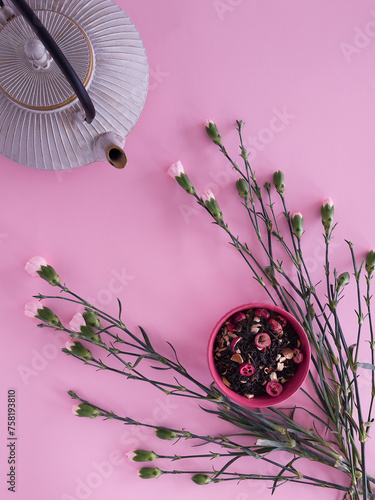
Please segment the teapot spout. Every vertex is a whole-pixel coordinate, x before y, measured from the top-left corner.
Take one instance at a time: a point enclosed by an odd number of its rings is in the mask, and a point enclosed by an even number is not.
[[[98,136],[95,142],[95,146],[97,161],[102,161],[107,160],[110,164],[116,168],[121,169],[125,167],[127,163],[127,157],[123,149],[125,139],[121,137],[113,132],[108,132],[102,134]]]
[[[116,168],[121,169],[125,167],[127,163],[127,157],[123,149],[113,144],[109,146],[106,152],[106,156],[107,160],[110,164]]]

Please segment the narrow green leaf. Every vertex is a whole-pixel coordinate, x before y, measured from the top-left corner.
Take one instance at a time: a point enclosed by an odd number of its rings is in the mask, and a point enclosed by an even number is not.
[[[348,410],[344,410],[343,412],[345,416],[349,421],[351,425],[355,428],[357,432],[359,432],[359,428],[358,425],[353,418],[347,411]]]
[[[150,349],[154,350],[148,336],[147,335],[145,331],[142,327],[138,325],[139,328],[141,332],[143,337],[146,344]]]
[[[142,356],[139,356],[133,365],[132,368],[135,368],[142,360],[142,358],[143,360],[145,356],[144,355],[140,355]]]
[[[362,368],[371,370],[375,370],[375,365],[374,365],[370,363],[363,363],[359,362],[358,361],[357,366]]]
[[[278,481],[282,478],[283,473],[288,469],[296,472],[296,470],[293,466],[293,464],[296,460],[300,458],[301,457],[293,457],[293,459],[284,466],[283,467],[275,478],[272,489],[271,494],[272,495],[273,495],[277,486]]]
[[[227,462],[214,476],[214,478],[218,477],[221,474],[232,464],[241,457],[240,456],[239,454],[238,456],[236,456]]]
[[[121,314],[122,316],[122,305],[121,301],[117,296],[116,298],[118,302],[119,309],[119,313],[118,318],[119,316],[119,320],[122,324]]]
[[[182,367],[182,366],[178,358],[177,353],[175,349],[172,344],[168,341],[167,342],[167,343],[171,348],[173,351],[177,362],[180,367]]]

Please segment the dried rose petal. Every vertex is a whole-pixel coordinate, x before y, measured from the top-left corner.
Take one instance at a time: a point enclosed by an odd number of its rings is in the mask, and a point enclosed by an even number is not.
[[[279,382],[271,381],[273,382],[268,382],[266,386],[266,393],[273,397],[279,396],[282,392],[283,390],[283,386]]]
[[[243,363],[240,367],[240,372],[242,376],[250,376],[254,374],[255,373],[255,369],[254,366],[249,363]]]
[[[301,351],[297,348],[296,347],[293,351],[293,361],[297,364],[298,364],[302,363],[303,359],[303,355]]]
[[[255,315],[263,319],[268,319],[270,318],[270,314],[268,310],[267,309],[259,308],[260,309],[256,309],[254,313]]]
[[[277,317],[280,324],[281,324],[282,328],[283,328],[287,325],[287,321],[283,316],[279,315]]]
[[[236,350],[235,349],[237,344],[241,339],[243,337],[237,337],[233,339],[231,343],[231,348],[232,352],[234,352],[235,354]]]
[[[233,322],[236,323],[240,322],[241,321],[246,319],[246,317],[244,313],[243,312],[239,312],[235,314],[234,314],[232,318]]]
[[[228,331],[231,332],[237,331],[236,330],[236,329],[235,325],[229,322],[228,322],[226,326]]]
[[[257,347],[263,349],[271,345],[271,341],[270,336],[266,333],[262,332],[264,333],[260,333],[255,336],[254,342]]]
[[[282,331],[282,327],[280,323],[275,320],[275,319],[272,318],[268,320],[268,324],[272,332],[273,331],[275,333],[279,333]]]

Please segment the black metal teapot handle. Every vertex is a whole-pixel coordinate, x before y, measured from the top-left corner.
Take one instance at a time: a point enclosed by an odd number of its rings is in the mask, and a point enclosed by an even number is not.
[[[87,92],[87,91],[69,62],[55,41],[34,12],[25,0],[10,0],[30,26],[45,47],[67,79],[78,98],[85,112],[87,122],[91,123],[95,116],[95,108],[92,101]],[[0,0],[0,6],[4,3]]]

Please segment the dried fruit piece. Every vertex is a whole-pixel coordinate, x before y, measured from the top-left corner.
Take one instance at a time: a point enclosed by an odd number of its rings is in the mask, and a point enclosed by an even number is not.
[[[282,315],[278,315],[277,317],[280,324],[281,324],[281,325],[283,329],[287,324],[287,320]]]
[[[255,369],[253,365],[249,363],[243,363],[240,367],[240,371],[241,375],[246,376],[250,376],[254,374],[255,373]]]
[[[228,380],[224,377],[222,377],[222,380],[224,384],[228,387],[231,387],[231,385]]]
[[[234,314],[232,318],[233,322],[236,323],[240,322],[241,321],[246,319],[246,317],[244,313],[243,312],[239,312],[235,314]]]
[[[245,397],[249,399],[250,399],[254,398],[254,394],[247,394],[246,392]]]
[[[261,328],[262,328],[261,325],[253,325],[250,330],[252,334],[253,333],[258,333]]]
[[[243,363],[243,359],[241,355],[239,353],[235,353],[231,358],[232,361],[240,364]]]
[[[274,372],[274,371],[270,373],[269,376],[271,380],[271,381],[275,381],[276,383],[278,380],[278,378],[276,372]]]
[[[293,351],[293,361],[297,364],[298,364],[302,363],[303,359],[303,355],[301,351],[297,348],[296,347]]]
[[[273,381],[272,382],[268,382],[266,386],[266,391],[270,396],[275,397],[279,396],[282,392],[283,390],[283,385],[277,382]]]
[[[226,326],[228,331],[231,332],[237,331],[236,330],[236,329],[235,325],[230,322],[228,322]]]
[[[287,359],[292,359],[293,357],[293,352],[290,348],[286,348],[282,350],[282,352],[283,356]]]
[[[280,333],[282,331],[282,327],[280,323],[274,319],[272,318],[271,317],[268,321],[268,325],[272,332],[276,333]]]
[[[231,348],[232,352],[236,352],[236,346],[241,339],[243,337],[237,337],[233,339],[231,343]]]
[[[269,319],[270,317],[270,312],[266,309],[262,308],[258,308],[257,310],[256,308],[254,313],[256,317],[257,316],[263,319]]]
[[[270,337],[267,333],[263,332],[264,333],[260,333],[255,336],[254,342],[257,347],[258,348],[263,349],[270,346],[271,345],[271,341]]]

